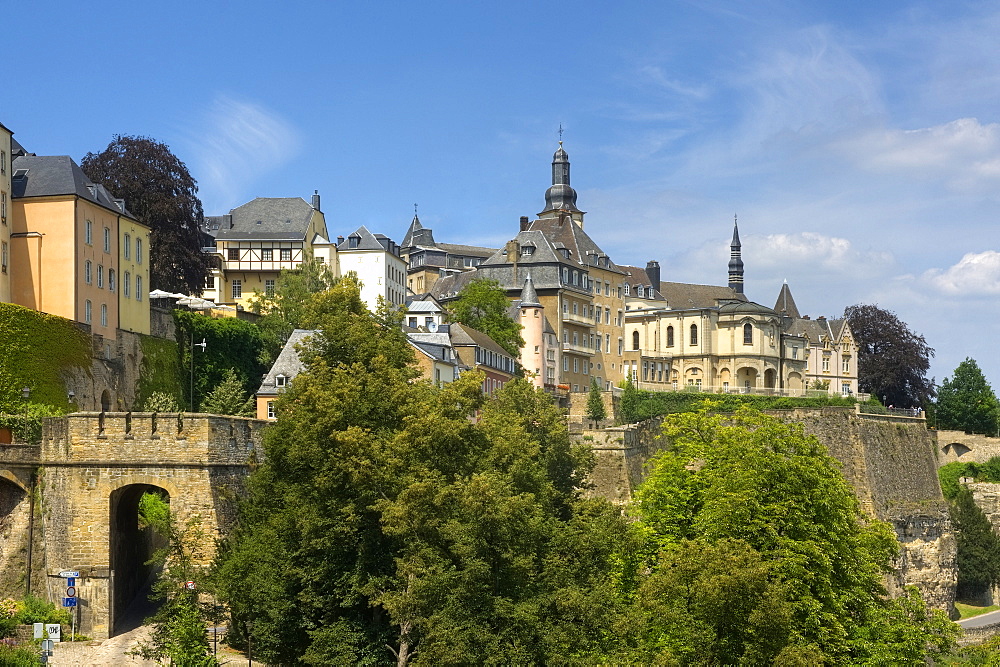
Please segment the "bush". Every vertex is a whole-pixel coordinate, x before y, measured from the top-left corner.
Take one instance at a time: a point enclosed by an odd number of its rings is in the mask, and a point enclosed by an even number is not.
[[[18,624],[46,623],[51,624],[57,623],[69,625],[71,621],[70,613],[65,609],[56,606],[52,603],[40,598],[28,595],[20,604],[20,608],[15,618]]]
[[[787,397],[737,394],[712,394],[686,388],[682,392],[654,392],[634,389],[634,408],[630,403],[628,413],[622,416],[622,422],[631,423],[668,414],[697,411],[701,408],[704,400],[711,399],[715,405],[715,410],[719,412],[734,412],[743,406],[762,411],[778,409],[809,408],[832,406],[853,406],[856,402],[854,398],[835,396],[811,397]]]
[[[36,667],[39,663],[39,659],[37,654],[32,648],[26,647],[19,647],[5,641],[0,641],[0,665],[7,667]]]

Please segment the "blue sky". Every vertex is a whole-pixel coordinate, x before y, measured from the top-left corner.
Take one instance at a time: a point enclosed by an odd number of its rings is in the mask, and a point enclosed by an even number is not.
[[[733,214],[739,215],[749,298],[771,306],[786,279],[804,314],[835,316],[852,303],[875,303],[894,311],[938,350],[932,373],[941,381],[967,355],[977,359],[991,381],[999,384],[1000,260],[996,233],[1000,175],[1000,2],[749,2],[263,3],[66,3],[41,1],[5,7],[10,85],[0,119],[30,151],[76,157],[104,148],[115,133],[148,135],[169,144],[199,181],[206,214],[220,214],[256,196],[303,196],[319,189],[331,234],[347,234],[362,224],[400,240],[418,202],[421,219],[441,241],[498,246],[516,233],[518,218],[541,210],[560,122],[588,232],[620,264],[659,260],[665,280],[724,284]]]

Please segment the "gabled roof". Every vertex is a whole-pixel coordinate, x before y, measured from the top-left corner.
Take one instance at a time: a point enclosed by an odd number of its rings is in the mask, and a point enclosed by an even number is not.
[[[119,203],[104,186],[96,184],[86,176],[81,167],[70,156],[46,156],[24,155],[14,159],[11,166],[13,172],[26,169],[26,173],[22,178],[11,178],[12,198],[25,198],[64,195],[75,195],[119,214],[126,215],[134,219],[123,203]]]
[[[506,350],[485,333],[464,325],[456,323],[451,323],[449,329],[452,345],[457,347],[464,346],[477,346],[489,350],[509,358],[512,357]]]
[[[788,284],[784,283],[779,293],[774,309],[777,312],[793,318],[802,318],[793,298]]]
[[[258,395],[278,395],[278,390],[275,379],[280,374],[290,380],[295,378],[305,369],[296,347],[306,342],[308,338],[319,333],[318,331],[310,330],[295,329],[289,337],[274,363],[264,378],[257,392]]]
[[[821,341],[824,337],[834,342],[839,342],[849,330],[847,319],[842,318],[834,319],[819,318],[815,319],[797,318],[785,325],[786,332],[796,335],[805,336],[811,341]]]
[[[630,298],[642,298],[654,300],[663,300],[663,296],[659,292],[659,286],[654,284],[652,280],[644,268],[625,265],[620,265],[617,267],[625,273],[625,282],[631,286],[643,285],[646,286],[653,286],[655,293],[651,295],[647,292],[643,297],[638,297],[634,291],[631,291]]]
[[[383,239],[391,243],[389,239],[382,234],[377,235],[370,232],[365,226],[361,226],[337,246],[339,252],[358,250],[369,250],[388,251],[388,249],[379,239]],[[351,237],[360,237],[356,247],[350,247],[350,241]]]
[[[305,241],[315,210],[312,206],[300,197],[282,198],[258,198],[231,210],[231,227],[219,229],[215,236],[218,240],[288,240]]]
[[[572,221],[567,215],[563,217],[543,218],[532,221],[528,227],[528,231],[540,231],[556,246],[561,243],[563,247],[568,248],[573,258],[582,265],[595,266],[593,259],[599,257],[607,258],[606,265],[598,267],[611,271],[622,272],[608,256],[589,236],[580,225]]]
[[[490,256],[497,252],[497,249],[492,248],[468,245],[445,243],[438,243],[434,246],[445,251],[452,255],[480,257],[485,258]]]
[[[710,308],[719,306],[721,302],[732,301],[747,301],[746,297],[727,286],[702,285],[671,282],[660,282],[660,294],[672,309]]]

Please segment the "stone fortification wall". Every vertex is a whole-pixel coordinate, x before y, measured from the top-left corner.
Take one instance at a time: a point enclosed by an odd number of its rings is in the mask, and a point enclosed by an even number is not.
[[[943,465],[957,461],[983,463],[996,456],[1000,456],[1000,438],[978,434],[969,434],[962,431],[944,430],[937,430],[937,440],[940,453],[939,458],[939,465]]]
[[[142,491],[152,486],[167,492],[174,520],[182,527],[191,517],[198,517],[204,537],[202,554],[205,564],[214,556],[215,537],[226,532],[234,515],[234,501],[241,493],[250,465],[261,457],[260,438],[265,423],[251,419],[200,414],[80,413],[44,421],[40,454],[40,496],[45,547],[43,556],[48,599],[59,600],[64,582],[57,574],[63,570],[79,570],[80,624],[86,634],[106,638],[112,630],[114,607],[127,596],[121,592],[123,577],[115,584],[114,559],[126,560],[143,550],[132,541],[147,539],[135,530],[135,504]],[[129,563],[133,571],[142,563]]]
[[[906,585],[917,585],[930,605],[952,611],[956,581],[955,544],[948,510],[937,479],[934,435],[926,430],[924,420],[860,415],[849,407],[828,407],[819,409],[796,409],[770,412],[784,421],[802,424],[805,432],[816,436],[842,465],[843,474],[854,490],[865,513],[890,523],[895,530],[901,549],[894,576],[887,582],[890,590],[896,594]],[[630,501],[633,489],[645,478],[645,464],[665,443],[658,439],[660,420],[651,420],[643,424],[600,431],[585,431],[577,437],[592,445],[597,459],[591,493],[622,503]]]
[[[589,392],[577,392],[568,394],[569,405],[568,416],[568,424],[571,431],[577,431],[583,429],[590,429],[593,425],[586,416],[589,397]],[[607,416],[606,423],[613,423],[615,411],[615,403],[617,399],[612,391],[603,391],[601,394]]]

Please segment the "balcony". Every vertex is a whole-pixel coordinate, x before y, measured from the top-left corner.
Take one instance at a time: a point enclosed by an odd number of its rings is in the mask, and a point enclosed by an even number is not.
[[[562,351],[577,354],[588,356],[593,356],[597,351],[589,346],[564,342],[562,345]]]
[[[597,323],[594,319],[586,317],[582,315],[569,312],[564,312],[561,316],[563,322],[593,328]]]

